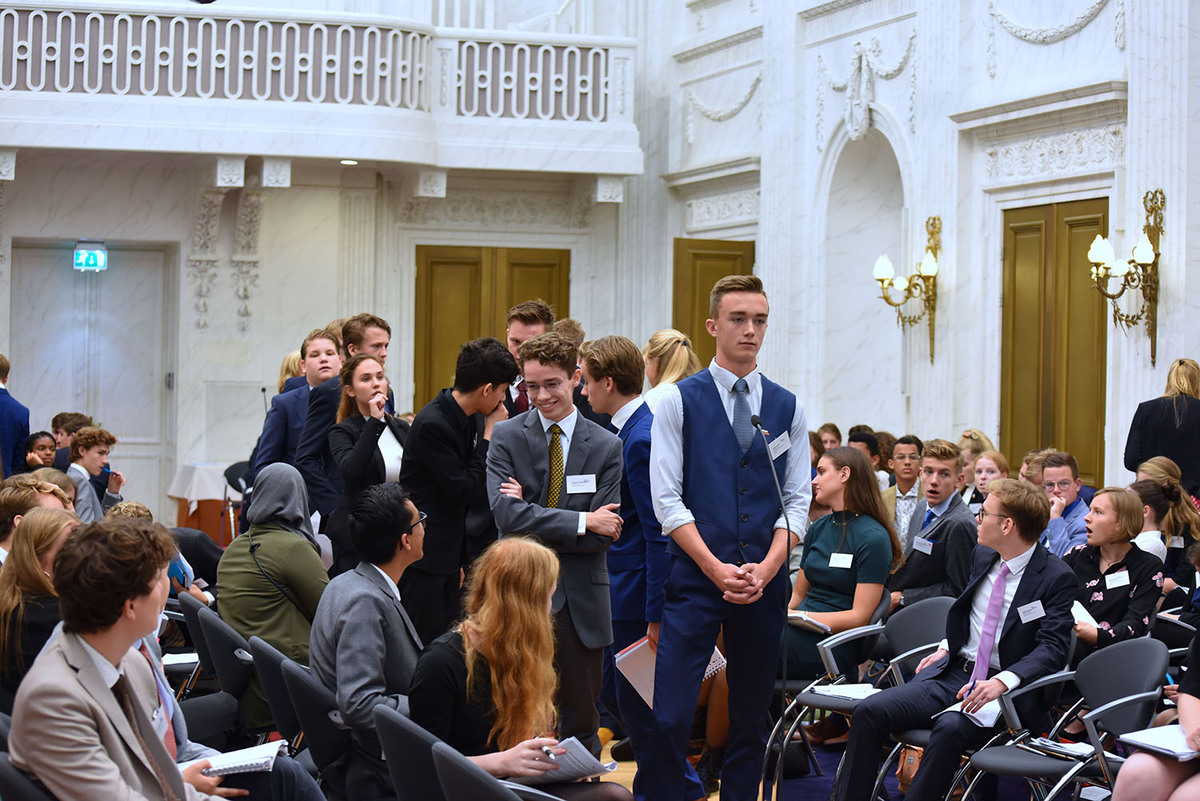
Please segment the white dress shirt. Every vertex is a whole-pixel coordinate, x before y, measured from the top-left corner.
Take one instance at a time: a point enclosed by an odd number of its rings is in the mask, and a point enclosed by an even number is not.
[[[644,404],[642,396],[638,396],[624,405],[615,413],[611,416],[610,423],[617,432],[621,431],[637,409]]]
[[[650,464],[651,488],[655,513],[662,525],[663,533],[668,534],[688,523],[694,523],[695,518],[682,499],[683,447],[682,439],[683,403],[677,385],[671,384],[664,393],[657,407],[653,424]],[[789,528],[802,541],[808,522],[808,510],[811,500],[810,463],[807,450],[808,436],[804,407],[797,398],[789,434],[791,445],[785,475],[780,478],[787,516],[780,515],[773,528]],[[718,364],[714,358],[708,368],[714,379],[730,426],[733,420],[735,396],[733,387],[738,377]],[[744,377],[749,389],[747,400],[751,414],[756,415],[761,412],[763,389],[761,374],[757,368]]]
[[[378,440],[378,449],[382,457],[385,470],[385,482],[398,482],[403,456],[403,447],[399,442],[390,428],[385,425],[384,429]]]
[[[559,436],[562,453],[564,473],[564,485],[561,490],[564,495],[566,491],[566,467],[568,460],[571,442],[579,417],[577,410],[573,405],[570,412],[566,418],[556,423],[545,416],[538,407],[532,407],[539,419],[545,432],[546,446],[548,451],[551,437],[550,426],[557,424],[562,432]],[[586,532],[587,512],[580,512],[577,533],[581,535]]]
[[[367,562],[385,579],[386,585],[390,588],[395,598],[398,602],[402,601],[398,587],[395,581],[381,568],[376,564]]]

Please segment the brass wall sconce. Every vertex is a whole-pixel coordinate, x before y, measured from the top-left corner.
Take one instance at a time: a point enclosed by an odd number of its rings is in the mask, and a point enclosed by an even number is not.
[[[1160,188],[1145,193],[1143,200],[1146,216],[1142,234],[1132,251],[1132,258],[1122,262],[1117,259],[1113,246],[1107,238],[1097,235],[1088,250],[1088,260],[1092,263],[1091,277],[1098,292],[1112,302],[1114,324],[1126,329],[1144,321],[1149,338],[1152,367],[1156,361],[1157,306],[1159,290],[1159,245],[1163,230],[1164,191]],[[1141,291],[1142,299],[1141,308],[1134,314],[1123,313],[1116,302],[1127,290]],[[1109,292],[1109,279],[1119,279],[1121,283],[1116,292]]]
[[[886,254],[881,255],[874,264],[873,277],[880,284],[881,298],[896,310],[897,322],[903,330],[918,323],[927,315],[928,319],[930,358],[931,365],[934,361],[935,343],[935,324],[937,291],[938,255],[940,251],[940,241],[941,223],[940,216],[931,216],[926,220],[927,243],[924,255],[912,274],[902,278],[896,276],[892,262]],[[921,298],[922,306],[920,313],[908,315],[904,313],[903,306],[908,300]],[[892,297],[892,289],[903,293],[898,300]]]

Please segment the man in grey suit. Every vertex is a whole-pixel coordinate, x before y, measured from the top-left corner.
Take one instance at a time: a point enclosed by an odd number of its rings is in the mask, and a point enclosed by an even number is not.
[[[601,686],[603,649],[612,642],[611,610],[606,551],[620,534],[619,500],[622,469],[621,439],[578,414],[572,396],[580,378],[576,347],[564,336],[550,332],[523,342],[518,354],[532,408],[512,419],[495,424],[487,461],[488,496],[500,535],[531,535],[558,553],[562,568],[552,602],[556,636],[555,666],[560,678],[556,704],[559,710],[559,739],[577,736],[582,744],[599,755],[597,700]]]
[[[405,570],[423,555],[424,519],[398,483],[385,483],[368,487],[357,496],[349,516],[349,538],[362,559],[355,569],[339,575],[328,584],[320,600],[310,633],[310,666],[322,683],[336,694],[338,708],[345,724],[352,729],[352,748],[346,760],[346,793],[349,798],[379,798],[395,794],[383,757],[373,717],[374,708],[381,703],[408,715],[408,692],[422,643],[402,604],[398,583]]]
[[[963,472],[961,452],[956,444],[944,439],[934,439],[924,444],[920,486],[924,488],[925,499],[918,503],[911,518],[907,533],[900,532],[905,537],[906,563],[890,577],[888,584],[892,597],[892,610],[927,598],[941,596],[958,597],[964,590],[970,576],[972,557],[977,541],[977,528],[975,518],[957,491]]]

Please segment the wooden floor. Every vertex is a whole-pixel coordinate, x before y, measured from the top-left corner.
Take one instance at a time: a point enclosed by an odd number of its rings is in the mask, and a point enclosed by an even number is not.
[[[632,761],[618,762],[616,770],[604,777],[606,781],[614,781],[632,791],[633,779],[636,772],[636,763]],[[606,743],[602,751],[601,761],[606,763],[611,761],[610,744]],[[707,797],[714,800],[719,798],[719,792],[715,792]]]

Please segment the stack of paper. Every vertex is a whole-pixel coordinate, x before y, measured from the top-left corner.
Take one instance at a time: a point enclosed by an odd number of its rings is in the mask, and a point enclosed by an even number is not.
[[[204,758],[210,762],[210,766],[202,771],[206,776],[221,776],[238,773],[265,771],[271,771],[276,756],[286,751],[287,743],[281,740],[268,742],[261,745]],[[202,760],[194,760],[179,764],[180,771]]]
[[[848,684],[820,685],[813,687],[812,691],[819,694],[852,699],[861,700],[881,691],[881,690],[868,683],[854,683]]]
[[[572,782],[613,771],[617,766],[616,762],[602,763],[594,757],[590,751],[583,747],[576,737],[572,737],[558,743],[558,747],[567,749],[565,754],[555,754],[554,760],[558,768],[534,777],[521,777],[513,780],[522,784],[529,785],[564,782]]]
[[[1186,737],[1180,725],[1179,724],[1150,728],[1119,736],[1120,741],[1137,748],[1173,758],[1179,761],[1187,761],[1200,756],[1200,752],[1192,749],[1187,745]]]
[[[648,639],[644,637],[616,654],[615,663],[618,669],[634,687],[649,706],[653,707],[654,680],[656,657],[654,649],[650,647]],[[726,661],[719,649],[714,647],[713,653],[704,675],[705,680],[725,667]]]

